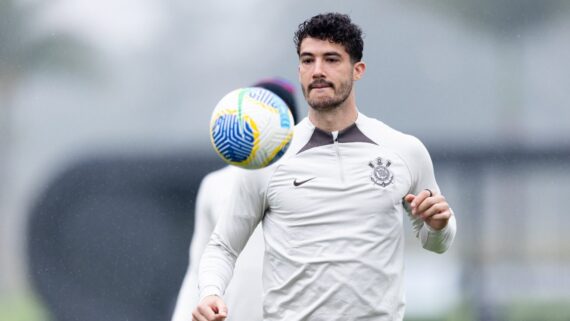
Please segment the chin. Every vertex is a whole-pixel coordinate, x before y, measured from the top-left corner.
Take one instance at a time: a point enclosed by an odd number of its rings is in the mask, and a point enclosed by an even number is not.
[[[334,101],[331,99],[310,99],[312,100],[308,100],[308,104],[314,109],[319,111],[323,111],[332,110],[340,106],[340,104],[338,104]]]

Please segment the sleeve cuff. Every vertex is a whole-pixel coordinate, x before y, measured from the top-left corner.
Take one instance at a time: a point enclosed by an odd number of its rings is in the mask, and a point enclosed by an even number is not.
[[[208,286],[206,287],[200,291],[200,301],[201,301],[206,297],[211,295],[215,295],[221,297],[221,292],[217,287],[213,286]]]
[[[436,230],[432,228],[424,222],[424,223],[420,232],[420,237],[423,247],[428,250],[438,253],[442,253],[446,251],[450,246],[453,241],[456,232],[456,228],[455,215],[453,214],[446,226],[440,230]]]
[[[424,221],[423,225],[426,230],[431,234],[435,234],[436,235],[438,234],[442,234],[446,233],[449,228],[449,225],[451,224],[448,224],[443,228],[441,230],[437,230],[433,228],[428,224],[425,222]]]
[[[443,228],[441,230],[437,230],[428,225],[424,220],[424,223],[423,224],[425,229],[431,234],[436,234],[434,235],[442,234],[446,233],[449,229],[451,224],[451,221],[455,215],[453,209],[449,208],[450,212],[451,212],[451,216],[449,220],[447,225]]]

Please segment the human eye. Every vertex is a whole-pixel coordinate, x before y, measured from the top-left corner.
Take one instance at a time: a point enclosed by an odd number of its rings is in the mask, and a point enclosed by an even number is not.
[[[309,57],[303,57],[305,58],[301,58],[301,64],[306,65],[311,64],[314,60],[313,58]]]
[[[337,63],[341,60],[338,57],[334,56],[330,56],[326,58],[326,61],[329,63]]]

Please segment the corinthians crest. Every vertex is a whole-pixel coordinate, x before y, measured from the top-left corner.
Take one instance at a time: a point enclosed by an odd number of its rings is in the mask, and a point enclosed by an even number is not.
[[[371,180],[376,184],[383,187],[387,186],[393,182],[394,176],[392,172],[389,167],[392,163],[388,160],[383,161],[382,158],[379,157],[372,161],[368,165],[373,168],[372,173],[370,176]]]

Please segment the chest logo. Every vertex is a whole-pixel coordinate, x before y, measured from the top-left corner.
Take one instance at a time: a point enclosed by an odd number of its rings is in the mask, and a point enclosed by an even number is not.
[[[369,166],[372,168],[372,172],[370,176],[372,182],[382,187],[385,187],[393,183],[394,177],[393,172],[389,168],[392,163],[388,160],[383,161],[382,158],[379,157],[374,160],[369,162]]]
[[[308,182],[316,178],[317,177],[311,177],[313,178],[304,179],[306,180],[299,181],[296,179],[294,180],[293,185],[295,186],[299,186]]]

